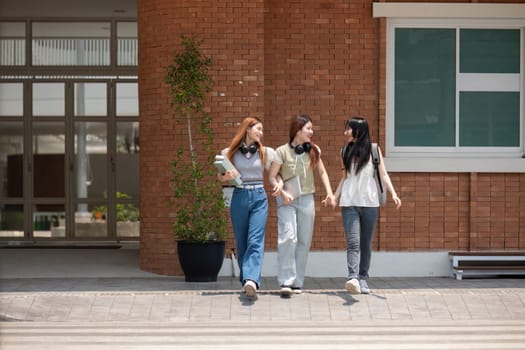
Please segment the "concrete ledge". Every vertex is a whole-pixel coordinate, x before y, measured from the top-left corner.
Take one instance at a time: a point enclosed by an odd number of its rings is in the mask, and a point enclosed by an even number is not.
[[[74,249],[60,248],[54,249],[18,248],[16,249],[0,249],[0,278],[61,278],[74,277],[78,278],[129,277],[162,277],[164,276],[140,270],[139,265],[139,249]],[[443,252],[373,252],[370,276],[375,277],[441,277],[450,275],[450,263],[447,251]],[[306,277],[347,277],[346,256],[346,251],[312,251],[309,256]],[[277,254],[274,250],[265,252],[262,276],[267,277],[277,276]],[[234,276],[233,267],[231,259],[225,259],[219,276]]]
[[[376,277],[441,277],[450,275],[450,264],[448,258],[448,251],[429,251],[427,252],[373,252],[370,275]],[[309,277],[347,277],[346,251],[312,251],[309,255],[306,275]],[[277,276],[277,253],[274,251],[265,252],[262,276]],[[225,259],[223,266],[220,272],[220,276],[233,276],[232,259]]]

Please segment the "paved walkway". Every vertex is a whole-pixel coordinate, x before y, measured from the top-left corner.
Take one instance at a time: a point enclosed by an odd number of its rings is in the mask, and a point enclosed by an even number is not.
[[[450,278],[372,278],[369,283],[373,293],[369,295],[350,295],[344,291],[344,278],[310,278],[306,280],[304,294],[282,299],[278,294],[275,278],[266,278],[256,300],[250,300],[240,293],[240,284],[233,278],[221,278],[215,283],[185,283],[182,278],[160,277],[156,278],[78,278],[0,279],[0,335],[0,349],[199,349],[479,349],[525,349],[525,279],[506,278],[457,280]]]
[[[240,284],[233,278],[221,278],[215,283],[186,283],[180,278],[134,278],[0,279],[0,317],[7,321],[210,321],[222,320],[243,321],[278,321],[290,320],[313,321],[390,320],[525,320],[525,279],[467,279],[460,281],[449,278],[372,278],[369,283],[372,290],[371,295],[351,295],[344,291],[344,278],[310,278],[306,280],[304,294],[282,299],[277,292],[277,285],[274,278],[265,278],[257,299],[253,301],[240,293]]]

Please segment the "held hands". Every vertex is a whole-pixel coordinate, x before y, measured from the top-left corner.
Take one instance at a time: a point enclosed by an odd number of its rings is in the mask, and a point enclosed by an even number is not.
[[[279,179],[275,185],[273,187],[272,191],[272,196],[275,197],[279,196],[283,190],[284,183],[283,183],[282,179],[279,178]]]
[[[294,199],[292,195],[291,195],[283,189],[284,184],[281,178],[275,185],[273,188],[272,196],[275,197],[281,196],[283,201],[283,204],[290,204]]]
[[[333,209],[336,207],[337,203],[337,201],[334,195],[332,194],[328,195],[327,195],[325,199],[320,202],[326,207],[327,206],[329,206],[333,208]]]

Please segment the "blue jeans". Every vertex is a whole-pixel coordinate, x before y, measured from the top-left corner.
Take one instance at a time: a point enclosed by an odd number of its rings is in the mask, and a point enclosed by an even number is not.
[[[365,280],[369,277],[368,273],[371,261],[372,243],[373,235],[379,212],[379,207],[355,207],[341,207],[342,213],[343,227],[345,232],[347,244],[347,255],[348,279],[356,278]]]
[[[230,208],[230,212],[231,220],[237,247],[237,257],[240,269],[240,281],[242,285],[246,279],[254,281],[260,287],[261,273],[263,260],[265,231],[268,212],[268,202],[266,193],[264,188],[248,189],[235,188],[232,197]]]

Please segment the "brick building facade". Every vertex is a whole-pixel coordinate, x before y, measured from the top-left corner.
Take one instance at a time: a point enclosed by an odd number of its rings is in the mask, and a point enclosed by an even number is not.
[[[298,113],[306,113],[314,119],[314,141],[320,145],[334,191],[341,176],[339,150],[344,141],[343,130],[344,121],[354,115],[366,116],[371,126],[372,138],[382,146],[393,183],[404,205],[397,212],[391,201],[382,208],[374,242],[374,250],[413,252],[465,250],[525,250],[525,166],[521,155],[524,145],[524,117],[520,114],[518,145],[505,154],[483,158],[467,155],[468,160],[479,159],[473,166],[459,158],[460,166],[455,170],[456,159],[448,163],[438,156],[433,159],[434,165],[427,168],[410,165],[418,162],[418,158],[402,155],[403,149],[396,150],[396,141],[389,138],[396,126],[391,124],[389,94],[389,13],[395,16],[398,9],[376,8],[371,0],[282,1],[268,0],[241,1],[237,0],[206,1],[138,0],[140,129],[141,153],[141,235],[140,252],[142,269],[161,274],[178,275],[182,273],[176,258],[176,243],[171,228],[173,218],[167,205],[169,197],[169,164],[183,131],[172,123],[164,76],[174,50],[180,43],[180,34],[193,34],[204,40],[203,51],[214,60],[211,71],[215,86],[206,106],[213,118],[217,137],[217,150],[227,146],[243,116],[257,116],[265,122],[264,144],[274,147],[287,142],[289,118]],[[316,223],[312,251],[328,252],[346,250],[340,211],[322,207],[323,190],[318,185]],[[276,251],[276,205],[270,198],[270,213],[267,226],[266,251]],[[497,157],[506,157],[513,166],[498,166]],[[427,163],[432,155],[422,154],[419,159]],[[229,235],[228,248],[234,248],[233,235]],[[433,16],[417,14],[412,15],[419,20]],[[485,18],[486,9],[473,20]],[[465,3],[470,6],[483,5],[477,1]],[[521,12],[517,17],[525,18]]]

